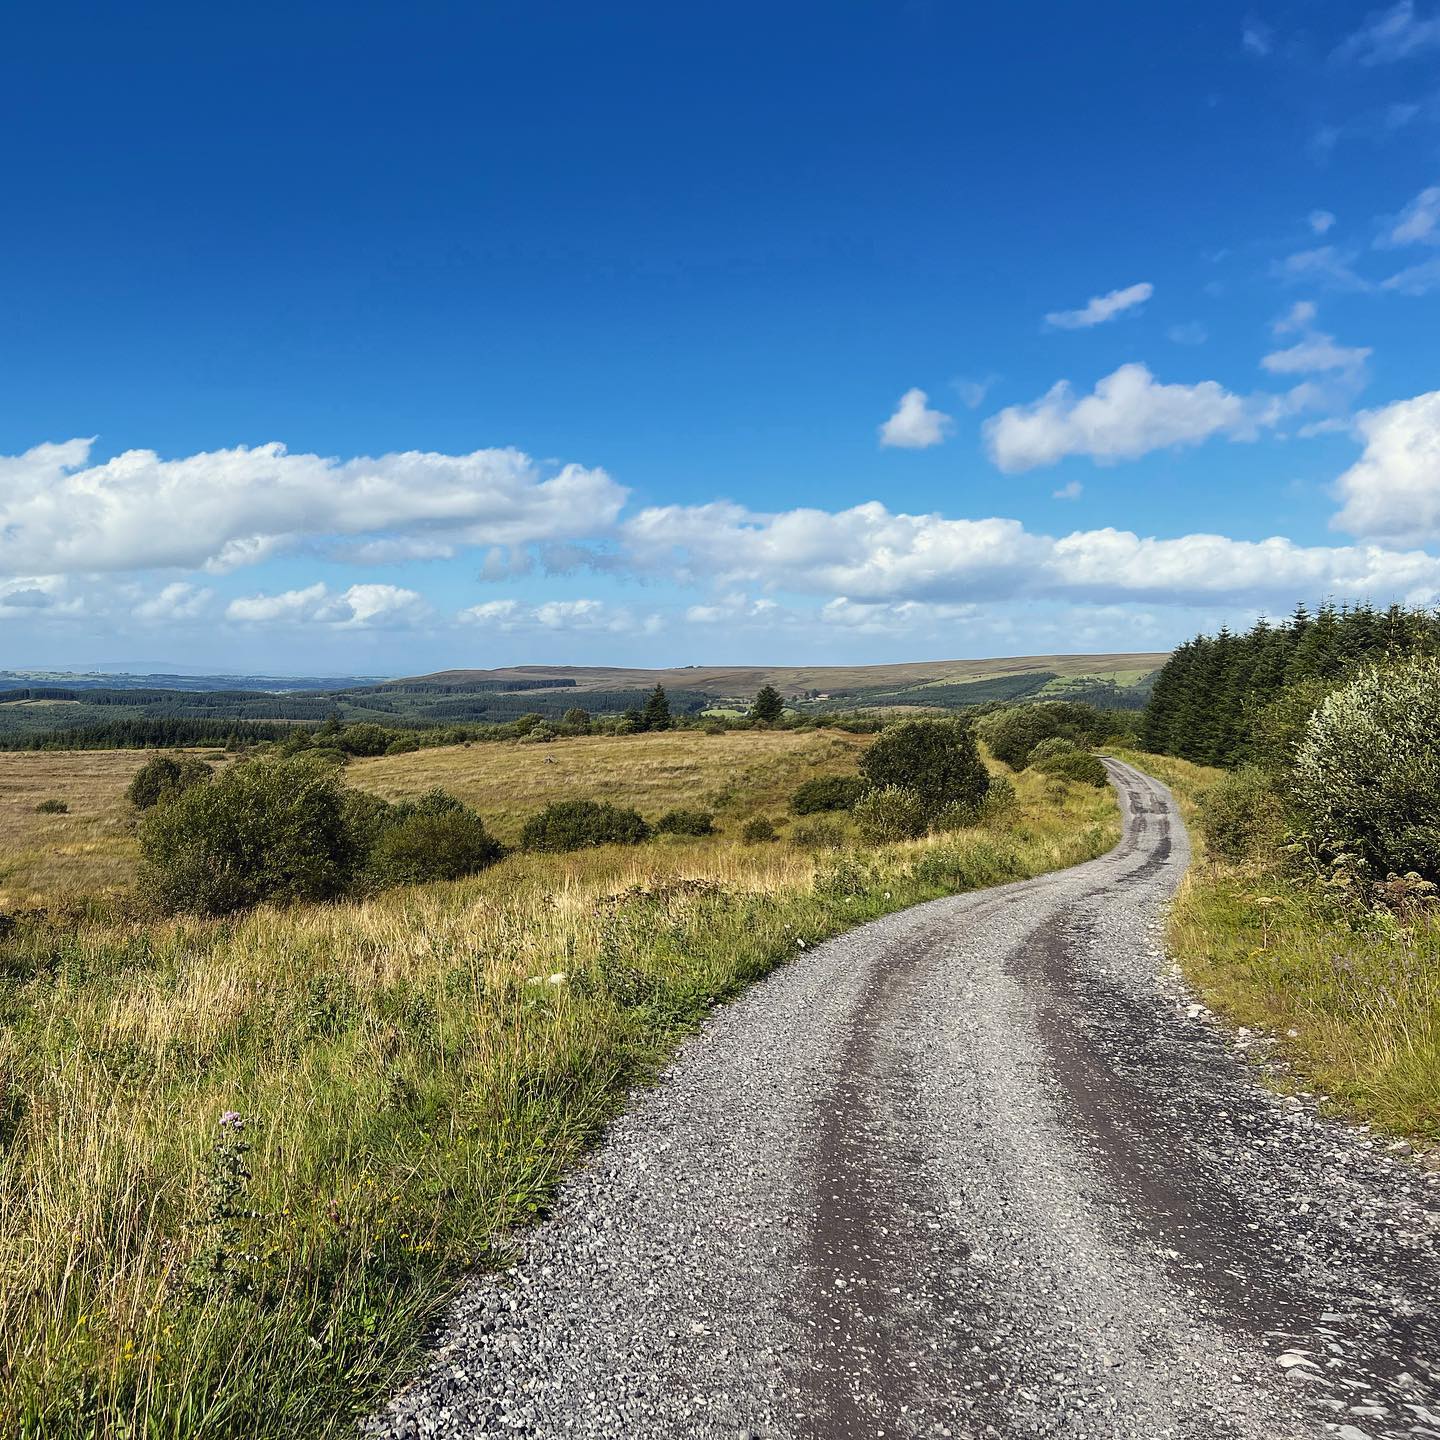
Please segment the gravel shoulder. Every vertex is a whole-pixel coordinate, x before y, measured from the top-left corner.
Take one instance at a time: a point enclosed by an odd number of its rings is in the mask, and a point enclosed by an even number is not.
[[[1162,911],[1189,858],[1185,832],[1165,787],[1128,766],[1107,762],[1126,811],[1125,838],[1111,854],[1069,871],[898,912],[815,948],[710,1018],[654,1089],[640,1094],[503,1274],[481,1276],[458,1298],[423,1372],[368,1428],[374,1436],[694,1437],[1031,1436],[1391,1439],[1440,1435],[1440,1177],[1362,1130],[1321,1117],[1312,1102],[1263,1088],[1264,1042],[1228,1032],[1185,993],[1160,951]]]

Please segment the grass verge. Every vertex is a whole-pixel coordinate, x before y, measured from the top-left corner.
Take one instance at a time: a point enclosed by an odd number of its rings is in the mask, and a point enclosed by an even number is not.
[[[1177,897],[1169,922],[1168,943],[1186,978],[1204,1002],[1233,1023],[1277,1035],[1298,1086],[1321,1093],[1348,1116],[1408,1138],[1440,1142],[1440,919],[1423,914],[1404,921],[1388,912],[1362,909],[1320,890],[1274,855],[1235,864],[1207,858],[1196,816],[1198,799],[1222,772],[1163,757],[1118,751],[1119,756],[1170,785],[1195,840],[1195,862]]]
[[[792,846],[699,842],[553,857],[515,856],[472,880],[388,893],[367,904],[257,912],[232,922],[91,920],[19,929],[0,945],[0,1430],[26,1437],[292,1437],[342,1434],[414,1364],[418,1339],[470,1265],[485,1262],[508,1229],[535,1216],[633,1084],[649,1079],[706,1010],[823,937],[913,902],[1053,870],[1103,853],[1119,836],[1113,794],[1020,775],[1018,806],[1003,823],[873,851],[808,852]]]

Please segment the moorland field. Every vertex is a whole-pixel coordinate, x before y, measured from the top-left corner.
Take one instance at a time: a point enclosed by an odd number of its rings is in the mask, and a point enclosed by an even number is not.
[[[1014,801],[959,830],[894,841],[864,841],[846,813],[798,818],[786,806],[801,779],[853,773],[871,735],[757,730],[680,732],[452,747],[351,762],[352,784],[400,795],[444,784],[475,803],[504,838],[551,796],[597,794],[654,811],[677,804],[713,806],[718,833],[556,854],[517,852],[468,879],[394,888],[342,903],[261,908],[220,918],[145,913],[131,895],[135,845],[123,790],[141,758],[135,752],[11,754],[0,757],[18,860],[7,860],[6,896],[34,900],[5,935],[0,1054],[0,1427],[27,1435],[286,1436],[340,1433],[402,1377],[427,1324],[468,1267],[498,1254],[506,1229],[542,1211],[556,1179],[583,1152],[631,1085],[650,1076],[708,1007],[828,935],[895,907],[1076,863],[1113,845],[1119,820],[1110,790],[1029,771],[1014,776]],[[69,814],[12,818],[38,797],[64,799]],[[780,840],[746,841],[745,820],[775,820]]]

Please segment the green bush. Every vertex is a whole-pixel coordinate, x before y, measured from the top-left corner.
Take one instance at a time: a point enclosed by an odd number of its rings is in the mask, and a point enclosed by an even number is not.
[[[954,719],[915,719],[887,726],[860,759],[860,772],[870,790],[896,786],[911,790],[917,795],[927,818],[956,803],[978,805],[989,787],[989,775],[979,755],[974,733],[968,724]]]
[[[568,733],[580,735],[591,733],[592,719],[590,712],[580,707],[572,707],[564,712],[561,724]]]
[[[191,788],[211,780],[214,772],[207,763],[195,756],[157,755],[141,766],[132,779],[126,791],[127,799],[138,810],[147,811],[163,800],[173,798]]]
[[[360,857],[346,819],[343,787],[334,772],[302,761],[274,758],[237,763],[207,783],[193,785],[147,811],[139,829],[143,889],[164,911],[224,915],[264,902],[324,901],[344,894],[354,877]]]
[[[527,820],[522,833],[522,844],[528,851],[561,852],[608,844],[638,844],[649,838],[650,828],[637,811],[588,800],[573,800],[553,803]]]
[[[851,810],[865,792],[866,782],[858,776],[819,776],[803,782],[794,793],[790,802],[791,811],[798,815]]]
[[[1333,678],[1309,678],[1287,684],[1274,699],[1250,715],[1248,749],[1250,760],[1262,769],[1276,775],[1288,774],[1294,766],[1311,717],[1322,703],[1341,683]]]
[[[1072,740],[1080,747],[1100,742],[1106,738],[1134,727],[1117,712],[1100,711],[1084,702],[1056,701],[1037,702],[993,712],[979,722],[980,735],[994,755],[1013,770],[1023,770],[1030,761],[1031,751],[1044,740],[1058,737]]]
[[[687,836],[708,836],[715,832],[713,813],[705,810],[692,810],[680,808],[671,810],[660,817],[655,828],[658,833],[673,834]]]
[[[66,802],[57,798],[48,798],[38,803],[35,808],[37,814],[69,814],[69,807]]]
[[[1210,853],[1236,862],[1260,854],[1279,843],[1284,834],[1283,805],[1272,778],[1256,766],[1245,766],[1226,774],[1198,797],[1199,828]]]
[[[759,816],[746,821],[741,830],[741,839],[748,843],[766,843],[776,841],[779,833],[775,824],[767,817]]]
[[[1108,773],[1100,760],[1089,752],[1072,749],[1064,752],[1054,753],[1034,764],[1033,768],[1042,774],[1052,777],[1079,782],[1100,789],[1108,783]]]
[[[367,872],[373,883],[382,886],[403,885],[455,879],[480,871],[501,858],[503,850],[474,811],[458,802],[451,808],[412,811],[381,830],[369,854]]]
[[[861,837],[872,843],[885,843],[918,837],[928,829],[928,818],[924,804],[915,790],[901,786],[886,786],[868,792],[855,804],[853,816]]]
[[[789,834],[790,843],[799,848],[823,850],[843,848],[847,841],[847,830],[843,823],[834,819],[822,817],[794,825]]]
[[[1369,670],[1324,700],[1309,722],[1294,765],[1294,794],[1314,836],[1326,850],[1357,855],[1379,877],[1413,872],[1428,880],[1440,880],[1440,662],[1424,659]]]
[[[1039,762],[1054,756],[1079,752],[1081,748],[1070,737],[1055,735],[1041,740],[1032,747],[1027,757],[1026,766],[1035,766]]]
[[[344,727],[332,744],[350,755],[363,757],[378,756],[385,753],[394,736],[392,732],[377,724],[369,723],[356,723]]]

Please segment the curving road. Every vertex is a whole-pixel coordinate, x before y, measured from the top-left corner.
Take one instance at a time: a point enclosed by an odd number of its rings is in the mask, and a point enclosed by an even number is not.
[[[639,1097],[505,1275],[482,1278],[460,1298],[425,1372],[372,1425],[383,1436],[833,1437],[986,1436],[1440,1438],[1440,1177],[1362,1130],[1320,1118],[1306,1098],[1280,1098],[1256,1082],[1263,1044],[1224,1031],[1166,975],[1157,927],[1189,854],[1184,830],[1165,787],[1127,766],[1106,762],[1127,814],[1123,842],[1107,856],[1069,871],[898,912],[818,947],[710,1019],[655,1089]]]

